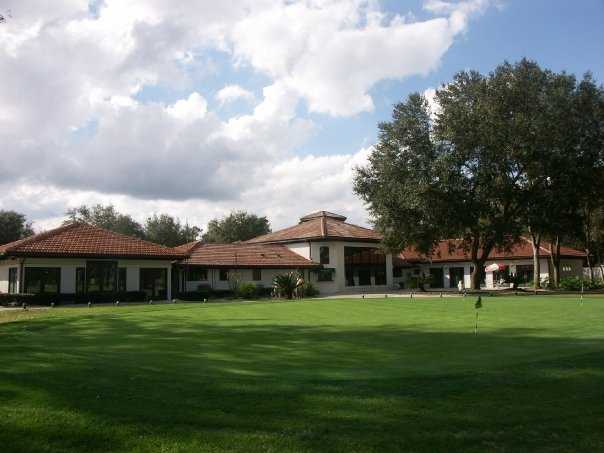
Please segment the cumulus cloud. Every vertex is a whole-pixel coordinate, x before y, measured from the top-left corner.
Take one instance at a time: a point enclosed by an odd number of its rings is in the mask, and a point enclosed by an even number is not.
[[[399,79],[433,70],[459,33],[466,29],[469,18],[485,9],[487,0],[470,0],[453,3],[431,0],[424,5],[436,17],[418,22],[412,15],[392,15],[381,10],[378,3],[370,0],[240,0],[218,3],[208,0],[173,2],[169,0],[106,0],[92,4],[83,0],[7,0],[5,8],[13,10],[13,18],[0,26],[0,140],[2,144],[0,179],[6,188],[0,196],[0,206],[17,206],[41,221],[51,222],[74,200],[85,202],[108,200],[133,210],[172,209],[178,214],[190,209],[219,213],[232,207],[252,207],[262,213],[268,210],[282,222],[305,211],[321,208],[361,213],[362,209],[350,192],[350,164],[362,154],[296,157],[296,152],[318,129],[301,107],[328,115],[349,116],[374,108],[370,90],[382,79]],[[209,94],[196,79],[213,52],[232,58],[233,71],[255,71],[268,81],[251,113],[222,118],[208,107]],[[255,101],[253,94],[237,84],[228,84],[215,94],[219,105],[239,100]],[[144,96],[145,88],[163,88],[182,94],[180,99]]]
[[[243,100],[249,102],[255,101],[255,96],[251,91],[247,90],[242,87],[238,85],[228,85],[219,90],[216,94],[216,98],[219,103],[223,105],[234,102],[238,100]]]

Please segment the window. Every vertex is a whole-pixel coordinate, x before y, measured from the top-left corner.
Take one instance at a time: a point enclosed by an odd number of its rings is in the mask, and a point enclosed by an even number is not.
[[[8,290],[9,294],[14,294],[18,293],[17,276],[18,268],[14,267],[10,268],[9,269],[9,283]]]
[[[208,273],[207,269],[195,268],[189,268],[188,271],[188,281],[207,281],[208,279]]]
[[[107,261],[88,261],[86,268],[86,280],[88,292],[115,292],[117,289],[117,262]]]
[[[86,291],[86,279],[85,277],[86,273],[86,269],[82,267],[78,267],[80,268],[76,268],[76,293],[79,294],[84,294]]]
[[[329,248],[328,246],[321,246],[320,249],[320,264],[330,264]]]
[[[357,286],[386,285],[386,257],[382,251],[374,247],[344,247],[345,271],[345,280],[347,286]]]
[[[25,292],[29,294],[60,294],[60,284],[61,268],[26,267],[25,270]]]
[[[122,292],[126,292],[127,284],[127,268],[122,267],[118,269],[118,291]]]
[[[398,278],[402,277],[402,268],[398,267],[394,267],[393,270],[393,276],[394,278]]]
[[[140,290],[145,292],[148,298],[158,298],[162,299],[167,297],[167,269],[161,268],[140,268]]]
[[[229,270],[225,269],[220,269],[219,274],[219,280],[222,281],[228,281],[229,279]]]
[[[252,278],[253,281],[261,281],[262,279],[262,273],[261,269],[253,269],[253,273]]]
[[[322,269],[318,271],[318,276],[317,280],[320,282],[332,282],[333,280],[333,274],[335,273],[335,269]]]

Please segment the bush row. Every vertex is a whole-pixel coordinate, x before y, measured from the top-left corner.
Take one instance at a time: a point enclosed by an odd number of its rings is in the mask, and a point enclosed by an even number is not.
[[[600,289],[604,288],[604,284],[600,281],[589,282],[589,279],[583,279],[580,277],[572,276],[567,277],[560,278],[560,288],[564,290],[571,291],[579,291],[583,288],[585,290],[589,290]]]

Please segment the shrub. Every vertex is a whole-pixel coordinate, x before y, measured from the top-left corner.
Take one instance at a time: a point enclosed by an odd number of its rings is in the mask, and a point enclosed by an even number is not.
[[[298,285],[298,275],[292,272],[286,274],[278,275],[274,278],[274,287],[277,293],[280,297],[284,297],[288,299],[292,299],[295,291]]]
[[[601,282],[597,281],[591,282],[588,280],[584,280],[580,277],[574,276],[568,276],[560,279],[560,288],[564,290],[571,291],[580,291],[582,287],[586,290],[591,290],[600,289],[604,286]]]
[[[256,298],[258,294],[256,284],[249,282],[241,282],[238,286],[236,291],[236,295],[240,298],[247,299],[251,299]]]
[[[319,295],[319,291],[313,284],[309,282],[305,282],[305,283],[299,286],[298,289],[299,290],[302,297],[315,297]]]

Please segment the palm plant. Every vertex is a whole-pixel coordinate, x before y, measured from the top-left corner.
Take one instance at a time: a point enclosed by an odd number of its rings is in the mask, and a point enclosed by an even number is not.
[[[273,284],[274,288],[279,295],[288,299],[292,299],[295,291],[298,286],[298,276],[293,272],[291,272],[286,274],[278,275],[274,278]]]

